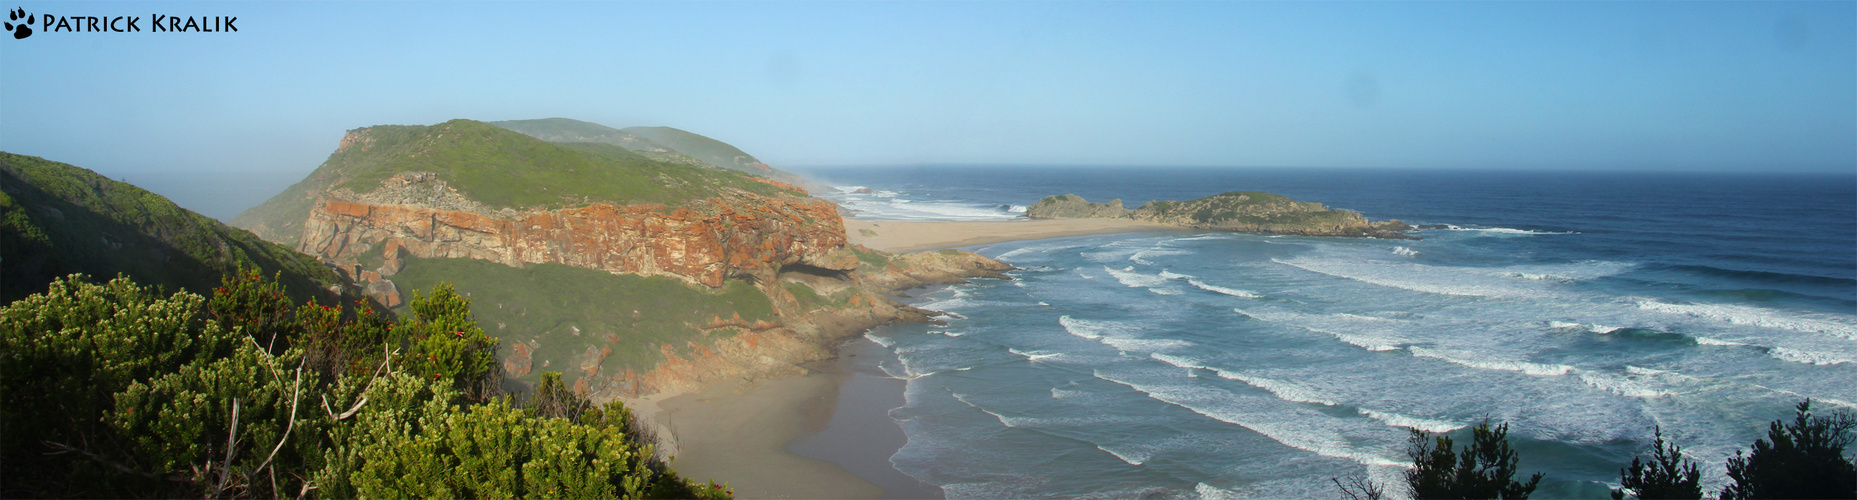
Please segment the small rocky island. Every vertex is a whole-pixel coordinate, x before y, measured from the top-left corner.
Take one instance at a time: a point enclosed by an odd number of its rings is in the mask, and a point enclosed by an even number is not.
[[[1027,217],[1036,219],[1088,218],[1122,218],[1188,228],[1254,233],[1327,236],[1368,237],[1391,239],[1419,239],[1403,233],[1414,228],[1398,220],[1371,222],[1357,212],[1330,209],[1319,203],[1296,201],[1277,194],[1253,191],[1233,191],[1187,201],[1152,201],[1132,210],[1124,208],[1120,199],[1104,203],[1093,203],[1073,194],[1049,196],[1028,208]]]

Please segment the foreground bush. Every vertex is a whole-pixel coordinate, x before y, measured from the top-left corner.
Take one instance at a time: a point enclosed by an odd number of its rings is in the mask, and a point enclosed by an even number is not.
[[[1405,473],[1409,493],[1413,498],[1426,499],[1436,498],[1465,499],[1481,498],[1526,499],[1538,486],[1544,475],[1536,472],[1526,484],[1512,480],[1518,472],[1519,458],[1506,439],[1508,427],[1506,423],[1493,428],[1485,421],[1472,429],[1472,443],[1457,451],[1453,450],[1453,439],[1443,435],[1434,436],[1424,431],[1412,430],[1410,453],[1415,467]]]
[[[727,489],[687,481],[653,458],[652,446],[636,437],[628,411],[617,403],[595,408],[578,395],[551,388],[543,413],[520,407],[496,391],[495,342],[471,321],[468,301],[443,286],[411,302],[415,317],[398,322],[374,312],[365,301],[350,308],[307,304],[291,309],[276,285],[253,273],[227,279],[211,301],[186,292],[165,296],[121,277],[98,286],[77,275],[54,281],[47,291],[0,308],[0,483],[5,497],[275,497],[618,498],[727,496]],[[573,418],[561,418],[560,408],[575,408]]]

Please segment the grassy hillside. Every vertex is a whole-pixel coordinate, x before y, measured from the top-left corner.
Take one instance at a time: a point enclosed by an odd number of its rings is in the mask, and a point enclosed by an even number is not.
[[[671,278],[622,275],[556,264],[539,264],[520,269],[474,259],[422,259],[409,257],[403,270],[391,278],[403,289],[430,289],[445,281],[472,299],[474,318],[485,331],[501,340],[503,355],[510,354],[514,344],[534,341],[533,372],[518,379],[532,384],[543,370],[560,371],[569,383],[582,376],[576,369],[588,347],[612,349],[601,364],[601,374],[616,374],[628,368],[643,372],[663,359],[658,346],[669,345],[683,352],[688,342],[704,338],[696,326],[738,314],[745,321],[774,319],[771,300],[759,290],[740,280],[732,280],[719,292],[710,292]]]
[[[296,301],[304,301],[339,279],[334,272],[318,264],[313,258],[182,208],[163,197],[134,186],[107,178],[89,170],[36,157],[0,152],[0,263],[0,302],[9,302],[43,290],[55,278],[70,273],[84,273],[103,281],[123,272],[138,282],[210,296],[221,276],[242,266],[260,268],[267,276],[282,271],[282,282]]]
[[[271,240],[295,245],[316,194],[340,188],[363,194],[375,191],[386,178],[405,172],[431,172],[465,196],[492,208],[556,208],[592,202],[677,204],[716,196],[727,187],[771,195],[782,193],[779,188],[751,180],[742,173],[657,161],[619,146],[595,143],[553,143],[491,124],[468,120],[454,120],[431,126],[378,126],[352,131],[349,140],[303,181],[234,219],[232,224],[252,229]]]
[[[630,127],[623,130],[676,150],[708,163],[726,168],[764,174],[769,170],[749,166],[749,164],[759,164],[759,160],[729,144],[701,135],[669,127]]]
[[[757,160],[724,143],[678,130],[665,128],[676,133],[663,133],[655,128],[615,129],[604,125],[564,118],[547,118],[548,119],[500,121],[492,124],[551,142],[575,143],[588,142],[616,145],[659,161],[750,172],[761,176],[775,172],[770,170],[745,166]],[[700,139],[683,140],[680,147],[657,142],[635,132],[641,129],[658,137],[672,137],[693,136]],[[698,158],[682,148],[705,153],[705,158]],[[736,157],[746,158],[746,162],[737,162]]]

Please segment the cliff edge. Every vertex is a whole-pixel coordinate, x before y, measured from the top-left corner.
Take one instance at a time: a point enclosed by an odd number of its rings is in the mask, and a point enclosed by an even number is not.
[[[964,251],[893,255],[848,245],[839,208],[795,185],[758,174],[749,155],[725,169],[660,145],[668,139],[566,120],[489,123],[455,120],[431,126],[376,126],[350,131],[323,165],[282,194],[234,219],[235,223],[329,263],[382,304],[403,311],[410,292],[448,283],[475,302],[473,314],[499,341],[507,386],[532,386],[544,371],[562,372],[564,381],[599,399],[697,388],[710,381],[802,373],[801,364],[830,357],[837,344],[871,326],[897,321],[931,321],[936,312],[915,309],[890,298],[903,289],[976,277],[1002,278],[1008,266]],[[706,151],[740,152],[732,147],[708,145]]]

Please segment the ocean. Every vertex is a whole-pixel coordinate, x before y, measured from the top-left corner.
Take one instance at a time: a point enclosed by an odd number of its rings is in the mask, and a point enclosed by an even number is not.
[[[1857,175],[1194,168],[926,167],[817,169],[800,172],[838,188],[826,194],[863,218],[881,220],[1012,220],[1044,195],[1075,193],[1094,201],[1184,200],[1234,190],[1261,190],[1360,212],[1372,219],[1450,226],[1413,232],[1423,241],[1253,235],[1183,230],[1038,240],[968,248],[1018,267],[1012,279],[926,290],[911,299],[916,306],[947,312],[945,325],[898,325],[867,334],[886,353],[873,361],[888,376],[906,380],[905,404],[889,412],[908,440],[889,460],[893,468],[958,498],[1120,496],[1211,498],[1340,496],[1330,478],[1364,476],[1398,491],[1411,429],[1464,437],[1477,422],[1507,423],[1524,472],[1547,474],[1537,498],[1604,497],[1623,467],[1649,446],[1654,426],[1703,465],[1705,487],[1716,489],[1725,481],[1724,463],[1807,397],[1821,410],[1857,410]]]

